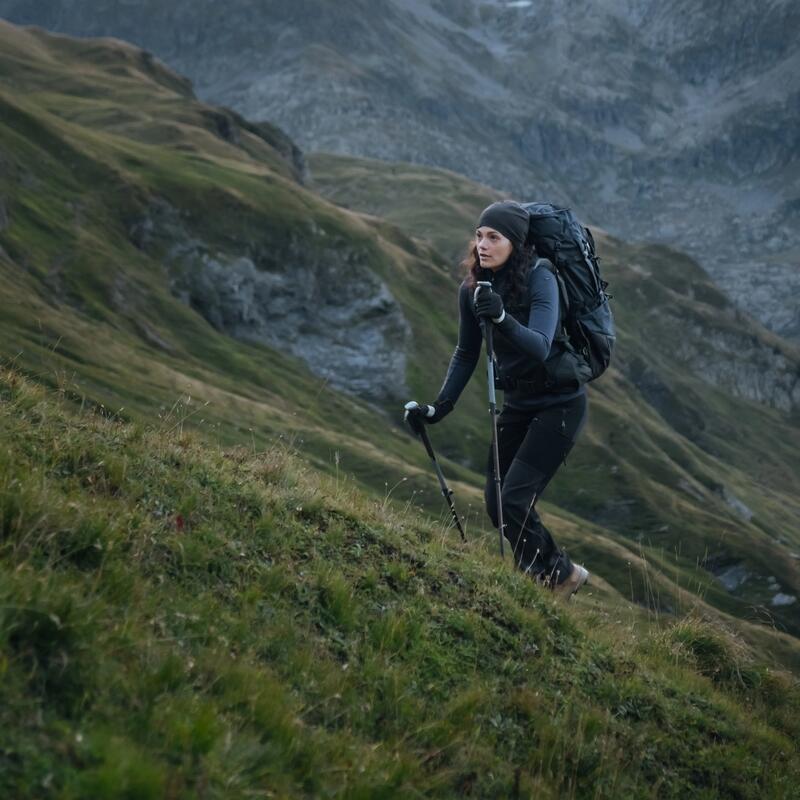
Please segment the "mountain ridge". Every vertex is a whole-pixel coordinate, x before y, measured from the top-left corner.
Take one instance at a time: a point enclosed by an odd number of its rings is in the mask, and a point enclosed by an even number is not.
[[[798,291],[798,155],[800,51],[792,34],[800,26],[797,5],[785,0],[756,8],[740,0],[720,14],[714,2],[616,0],[602,4],[583,2],[571,9],[552,3],[383,1],[368,7],[351,1],[333,11],[320,1],[298,9],[292,2],[272,3],[269,13],[233,2],[223,15],[210,3],[162,6],[151,2],[140,14],[97,0],[23,2],[1,0],[0,15],[80,35],[115,34],[146,47],[192,78],[202,97],[234,107],[248,117],[273,119],[306,151],[325,151],[450,168],[518,197],[565,202],[623,239],[658,240],[693,254],[726,293],[768,327],[796,341],[800,335],[800,316],[791,299]]]

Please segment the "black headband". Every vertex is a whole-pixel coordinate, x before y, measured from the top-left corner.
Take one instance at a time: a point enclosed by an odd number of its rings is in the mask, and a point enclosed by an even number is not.
[[[477,227],[487,226],[496,230],[508,238],[513,243],[519,246],[524,245],[528,235],[529,221],[529,213],[517,203],[512,201],[495,202],[486,208],[480,215]]]

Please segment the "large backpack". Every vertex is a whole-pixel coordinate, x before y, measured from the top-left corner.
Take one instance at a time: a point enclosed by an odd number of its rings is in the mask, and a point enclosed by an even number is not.
[[[573,389],[600,376],[609,365],[616,338],[614,322],[606,291],[608,283],[601,278],[593,237],[589,229],[584,227],[570,210],[545,203],[522,203],[530,215],[528,242],[535,245],[538,255],[551,261],[559,287],[561,314],[557,338],[562,344],[555,354],[545,362],[546,388],[566,390]]]

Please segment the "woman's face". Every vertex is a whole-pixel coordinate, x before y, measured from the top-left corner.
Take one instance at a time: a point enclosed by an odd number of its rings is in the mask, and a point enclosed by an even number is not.
[[[513,246],[510,240],[496,230],[484,225],[476,230],[475,242],[481,267],[496,270],[503,266],[511,254]]]

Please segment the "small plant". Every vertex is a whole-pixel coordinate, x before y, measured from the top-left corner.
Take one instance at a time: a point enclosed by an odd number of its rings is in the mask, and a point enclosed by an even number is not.
[[[676,659],[682,659],[690,663],[702,674],[710,678],[716,683],[747,689],[753,688],[760,683],[760,671],[754,667],[754,660],[748,647],[731,631],[724,628],[718,623],[711,623],[696,616],[688,616],[671,625],[663,635]]]

